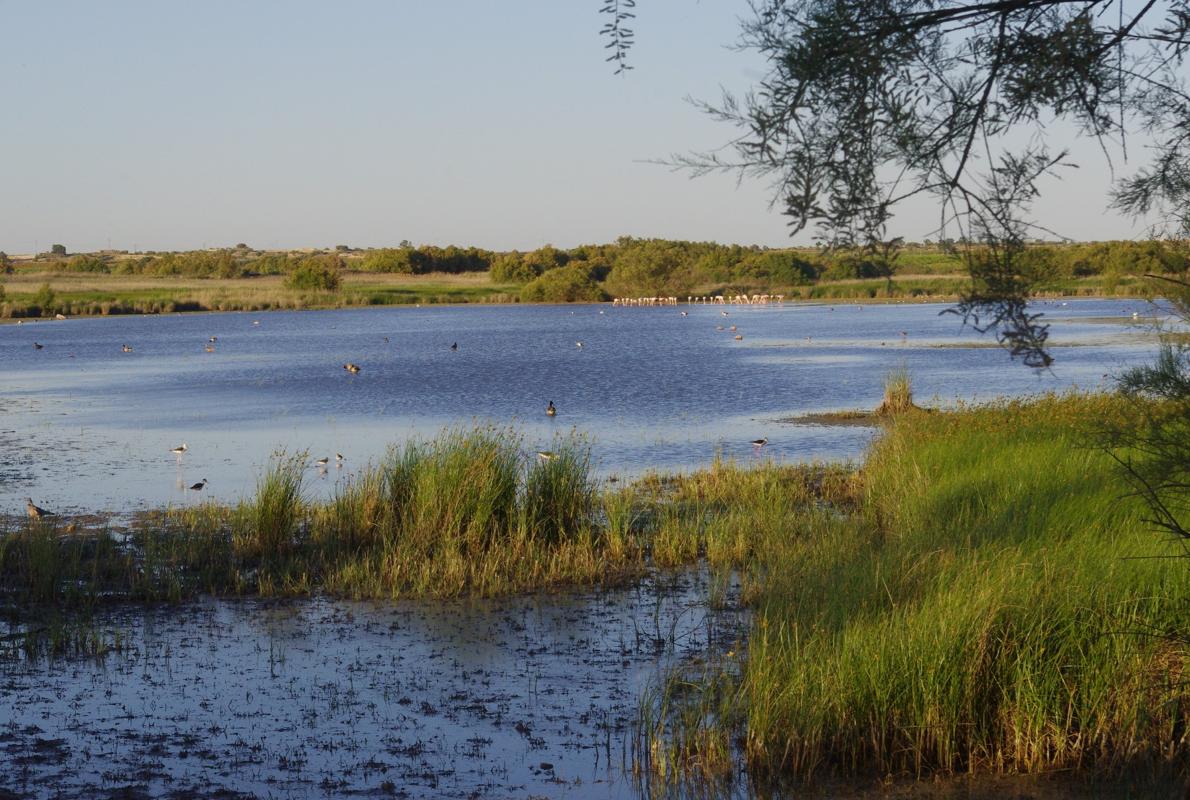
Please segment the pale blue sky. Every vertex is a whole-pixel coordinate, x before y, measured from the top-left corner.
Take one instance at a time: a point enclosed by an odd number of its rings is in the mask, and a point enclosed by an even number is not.
[[[501,249],[611,241],[622,234],[780,246],[789,243],[783,216],[770,208],[767,186],[723,176],[694,179],[646,161],[680,151],[705,150],[726,142],[734,132],[700,115],[684,97],[717,98],[721,87],[742,90],[762,74],[756,56],[732,51],[744,0],[640,0],[632,72],[622,79],[605,63],[598,0],[433,1],[180,0],[0,0],[0,99],[0,250],[25,253],[58,241],[72,249],[179,249],[246,242],[256,247],[385,246],[407,239],[419,244],[459,244]],[[1081,168],[1051,187],[1036,216],[1062,234],[1077,239],[1133,238],[1144,231],[1104,209],[1108,175],[1101,156],[1089,150]],[[893,231],[915,240],[935,234],[937,211],[921,204],[900,213]]]

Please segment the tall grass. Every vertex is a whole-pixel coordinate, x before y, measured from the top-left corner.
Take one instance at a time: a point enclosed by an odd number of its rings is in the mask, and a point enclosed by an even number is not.
[[[1158,633],[1174,630],[1190,609],[1190,572],[1172,544],[1151,533],[1109,458],[1094,446],[1093,420],[1130,414],[1126,403],[1110,397],[1054,397],[945,414],[902,416],[873,448],[862,470],[860,505],[853,515],[807,513],[777,532],[756,524],[762,542],[754,545],[755,620],[743,670],[688,682],[682,693],[663,692],[669,719],[654,723],[651,749],[667,764],[699,762],[700,748],[729,734],[755,776],[810,778],[826,774],[910,775],[1125,768],[1155,764],[1186,766],[1190,745],[1186,652]]]

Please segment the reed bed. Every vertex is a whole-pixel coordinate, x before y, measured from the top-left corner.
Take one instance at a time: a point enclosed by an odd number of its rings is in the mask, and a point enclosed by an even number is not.
[[[1190,614],[1190,574],[1179,547],[1151,531],[1109,456],[1095,445],[1094,420],[1127,418],[1136,408],[1120,398],[1067,396],[1008,403],[945,414],[912,412],[899,416],[871,451],[859,474],[858,507],[850,514],[804,511],[791,523],[770,528],[762,516],[739,522],[757,534],[749,565],[755,614],[745,660],[695,675],[676,674],[650,697],[639,755],[655,773],[690,775],[732,762],[721,754],[728,741],[758,781],[861,775],[899,775],[1188,768],[1190,689],[1186,679],[1187,653],[1176,637]]]

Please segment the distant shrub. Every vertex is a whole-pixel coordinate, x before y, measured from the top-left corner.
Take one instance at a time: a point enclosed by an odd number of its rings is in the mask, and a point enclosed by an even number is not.
[[[11,274],[14,270],[11,258],[4,252],[0,250],[0,274]]]
[[[414,272],[414,266],[412,258],[413,250],[408,248],[382,248],[368,251],[362,260],[360,267],[363,271],[383,273],[409,274]]]
[[[341,282],[342,261],[340,257],[332,254],[307,258],[300,261],[287,278],[286,284],[289,288],[307,290],[335,291],[339,289]]]
[[[64,245],[60,244],[53,244],[50,251],[51,255],[58,256],[67,256],[67,251]]]
[[[521,299],[528,302],[573,302],[598,301],[606,299],[606,294],[594,280],[589,269],[580,263],[548,270],[527,284],[521,292]]]
[[[41,314],[45,314],[51,312],[54,308],[56,296],[48,282],[42,284],[38,291],[33,295],[32,302],[39,309]]]

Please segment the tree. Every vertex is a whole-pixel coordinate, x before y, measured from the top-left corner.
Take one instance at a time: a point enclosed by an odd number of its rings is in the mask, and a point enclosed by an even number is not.
[[[1022,263],[1025,241],[1039,228],[1027,217],[1041,178],[1071,166],[1066,149],[1050,147],[1044,129],[1056,119],[1072,124],[1077,133],[1118,151],[1140,132],[1150,138],[1151,163],[1117,179],[1112,203],[1125,214],[1160,213],[1171,231],[1190,234],[1190,100],[1179,68],[1190,40],[1190,0],[1138,5],[1115,0],[755,0],[752,18],[744,22],[742,45],[760,52],[771,71],[744,97],[728,95],[703,110],[740,129],[728,156],[718,152],[676,158],[696,171],[727,170],[770,178],[793,232],[814,225],[821,240],[832,246],[882,248],[894,208],[912,196],[932,194],[940,205],[939,236],[956,229],[974,285],[955,310],[979,330],[990,331],[1030,366],[1048,366],[1047,327],[1026,305],[1034,276]]]
[[[335,291],[339,289],[341,281],[342,258],[335,254],[328,254],[309,257],[298,263],[286,280],[286,284],[289,288],[309,290]]]
[[[52,244],[50,253],[54,256],[66,256],[67,252],[65,246],[61,244]]]
[[[14,271],[12,260],[4,251],[0,251],[0,274],[10,274]]]

